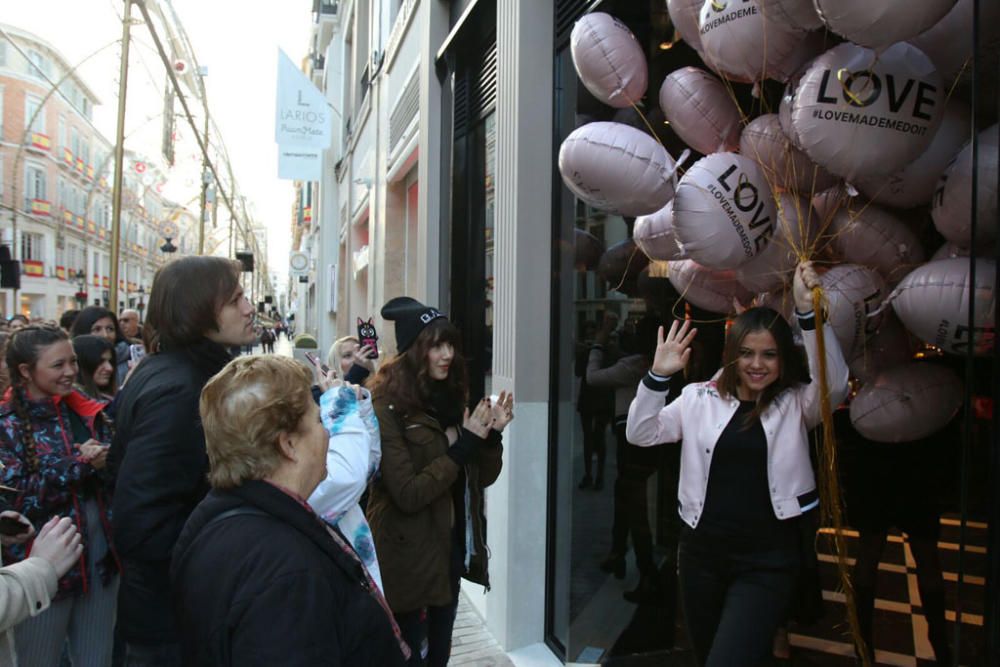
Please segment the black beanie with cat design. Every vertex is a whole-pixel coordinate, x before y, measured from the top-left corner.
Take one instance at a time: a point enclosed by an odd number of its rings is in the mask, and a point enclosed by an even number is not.
[[[402,354],[410,347],[424,328],[436,319],[447,317],[435,308],[427,306],[410,297],[402,296],[393,298],[382,307],[381,312],[383,319],[395,322],[395,335],[397,346],[397,353]]]

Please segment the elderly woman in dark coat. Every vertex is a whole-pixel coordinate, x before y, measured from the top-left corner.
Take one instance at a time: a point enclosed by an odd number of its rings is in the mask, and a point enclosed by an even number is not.
[[[175,548],[171,574],[179,638],[185,665],[402,665],[409,653],[380,590],[345,537],[322,521],[305,501],[326,476],[328,437],[311,394],[309,372],[292,359],[272,356],[238,357],[209,381],[202,393],[200,407],[210,465],[209,480],[213,488],[188,519]]]

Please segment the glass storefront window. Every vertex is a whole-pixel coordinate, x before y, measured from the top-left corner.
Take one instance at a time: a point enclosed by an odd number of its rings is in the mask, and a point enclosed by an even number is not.
[[[680,442],[642,450],[624,445],[620,425],[639,377],[625,373],[628,356],[649,354],[649,331],[678,317],[697,320],[699,332],[691,366],[670,393],[676,395],[683,383],[708,380],[720,365],[726,316],[702,311],[687,302],[670,285],[665,266],[650,262],[630,241],[635,220],[595,210],[573,196],[554,175],[552,344],[550,518],[546,639],[569,662],[640,665],[694,664],[677,597],[676,554],[680,522],[676,511]],[[961,610],[961,663],[980,664],[983,656],[987,554],[987,478],[991,414],[976,417],[968,451],[958,456],[963,435],[938,433],[937,446],[911,443],[910,452],[840,439],[842,487],[848,498],[850,557],[869,556],[862,514],[880,498],[933,486],[937,513],[931,523],[939,536],[928,543],[892,527],[874,559],[878,588],[875,616],[876,645],[889,661],[914,665],[931,657],[926,620],[930,609],[944,608],[949,638],[954,634],[957,610]],[[686,148],[658,111],[657,91],[666,74],[685,66],[706,67],[693,49],[676,40],[663,2],[571,2],[557,2],[557,31],[554,58],[554,153],[572,130],[593,121],[616,121],[655,134],[675,158]],[[580,83],[568,49],[572,12],[605,11],[627,24],[644,48],[649,68],[649,88],[640,106],[648,124],[633,110],[614,110],[597,102]],[[803,584],[789,621],[792,664],[850,664],[853,653],[831,539],[831,526],[802,529]],[[922,594],[914,563],[929,553],[942,562],[944,591],[930,589],[929,608],[914,612]],[[781,86],[769,83],[754,92],[749,85],[733,84],[739,107],[753,119],[780,96]],[[991,382],[989,360],[977,359],[973,376],[966,375],[960,357],[947,358],[969,386],[980,411]],[[925,209],[907,212],[930,256],[940,244]],[[980,130],[997,122],[996,110],[983,111]],[[956,84],[956,96],[967,99],[969,83],[966,78]],[[858,486],[871,488],[859,495]]]

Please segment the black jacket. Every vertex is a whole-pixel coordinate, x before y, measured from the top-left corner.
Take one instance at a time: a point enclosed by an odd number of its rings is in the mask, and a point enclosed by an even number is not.
[[[110,467],[117,475],[112,512],[114,542],[123,563],[118,608],[118,625],[126,641],[141,643],[174,642],[174,623],[169,608],[169,564],[172,550],[187,518],[208,491],[207,479],[208,463],[198,406],[202,387],[232,358],[222,346],[203,340],[191,347],[160,353],[144,358],[119,395],[116,417],[117,430],[109,454]]]
[[[250,481],[233,489],[212,491],[192,514],[177,544],[172,569],[175,612],[185,665],[210,666],[236,665],[241,667],[268,666],[364,665],[391,666],[405,663],[387,613],[371,594],[360,563],[333,540],[320,520],[298,501],[265,481]],[[240,513],[233,513],[208,525],[212,520],[239,507]]]

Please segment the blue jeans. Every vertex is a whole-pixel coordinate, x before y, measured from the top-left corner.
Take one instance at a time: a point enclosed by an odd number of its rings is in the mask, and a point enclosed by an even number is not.
[[[786,621],[792,599],[800,557],[797,549],[788,547],[747,549],[729,548],[718,542],[699,538],[694,530],[684,527],[679,548],[679,585],[686,627],[699,664],[709,667],[756,667],[770,656],[775,631]]]

